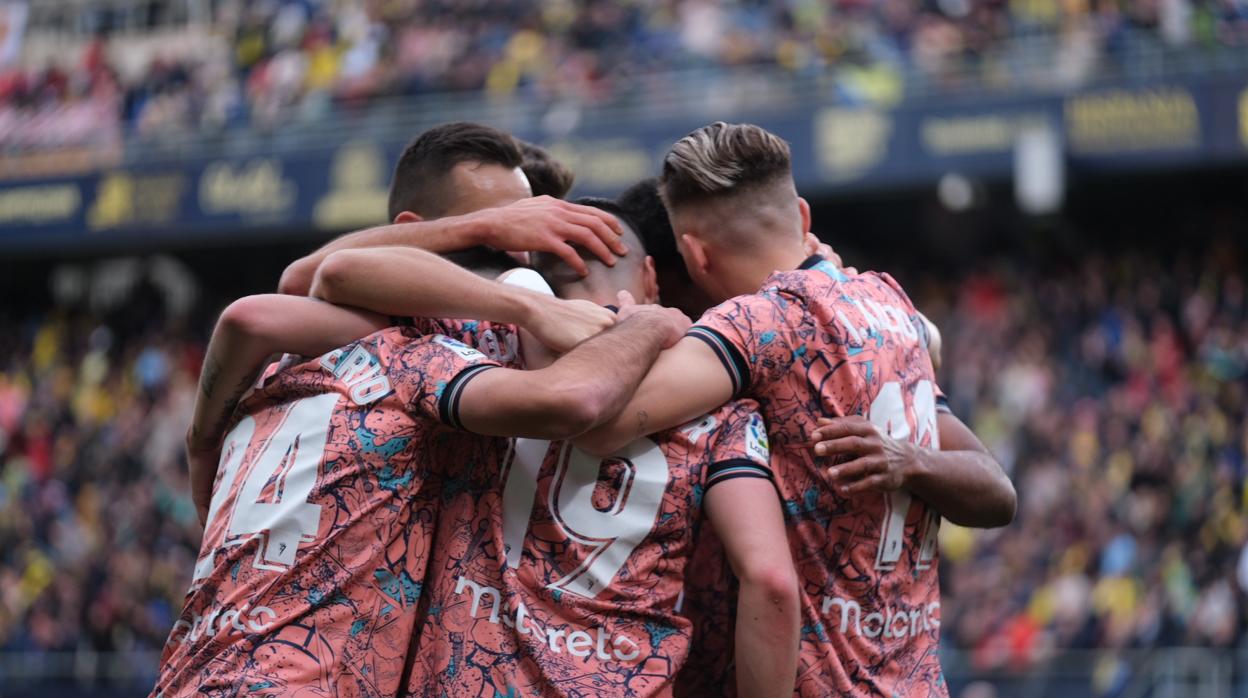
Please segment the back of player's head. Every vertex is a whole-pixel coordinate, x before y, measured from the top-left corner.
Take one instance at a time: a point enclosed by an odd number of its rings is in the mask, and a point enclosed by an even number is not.
[[[529,182],[534,197],[546,195],[561,199],[565,197],[574,184],[575,176],[571,169],[551,156],[545,149],[531,143],[518,141],[524,158],[521,167]]]
[[[636,287],[642,282],[647,266],[647,254],[645,244],[638,234],[638,225],[624,208],[610,199],[586,197],[577,199],[574,203],[599,209],[611,214],[619,221],[622,232],[621,240],[630,250],[628,254],[618,258],[614,266],[608,266],[592,253],[582,248],[576,248],[589,270],[589,277],[582,277],[557,256],[549,253],[542,252],[532,253],[531,260],[534,268],[545,276],[557,294],[563,295],[569,286],[577,284],[597,289],[611,289],[611,294],[621,289],[629,290],[637,296]],[[645,283],[654,284],[652,278]]]
[[[388,203],[390,221],[394,220],[401,212],[410,211],[425,219],[437,218],[446,214],[454,204],[456,193],[448,175],[460,163],[495,165],[511,170],[521,166],[522,156],[515,139],[505,132],[483,125],[465,122],[455,122],[436,126],[425,131],[409,144],[398,161],[392,180]]]
[[[792,175],[790,149],[784,140],[756,125],[716,122],[693,131],[677,142],[664,158],[660,183],[660,192],[679,234],[683,231],[685,214],[692,211],[703,224],[699,232],[731,237],[736,245],[767,237],[776,224],[790,221],[777,221],[778,216],[791,218],[797,215],[797,196]]]
[[[686,274],[683,262],[679,254],[670,219],[659,192],[659,181],[655,178],[648,178],[637,183],[622,193],[616,201],[618,205],[636,225],[636,232],[643,241],[647,253],[654,258],[656,267],[661,272],[670,269]]]
[[[681,310],[692,317],[697,317],[712,304],[710,299],[695,285],[680,254],[669,215],[660,195],[658,178],[648,178],[637,183],[621,194],[617,201],[637,227],[637,232],[644,243],[646,251],[653,259],[663,303]]]

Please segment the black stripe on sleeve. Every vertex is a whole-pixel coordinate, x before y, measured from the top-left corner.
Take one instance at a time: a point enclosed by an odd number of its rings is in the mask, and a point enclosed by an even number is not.
[[[712,328],[700,325],[695,325],[687,332],[686,336],[698,339],[707,344],[719,359],[732,380],[733,388],[732,400],[742,396],[750,384],[750,372],[748,363],[737,347],[726,339],[723,334]]]
[[[736,458],[718,462],[709,466],[705,482],[705,487],[707,491],[716,484],[725,481],[738,478],[745,478],[764,479],[774,481],[774,475],[770,468],[755,461],[745,458]]]
[[[936,411],[939,413],[943,413],[952,415],[953,413],[948,400],[943,394],[936,397]]]
[[[499,368],[496,364],[479,364],[468,367],[459,373],[446,384],[438,401],[438,411],[440,420],[446,425],[456,429],[463,429],[462,423],[459,416],[459,402],[465,387],[472,378],[492,368]]]

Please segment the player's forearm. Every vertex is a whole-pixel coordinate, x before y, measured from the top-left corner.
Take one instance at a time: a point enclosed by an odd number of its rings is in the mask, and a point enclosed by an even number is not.
[[[800,612],[796,581],[792,580],[792,588],[787,590],[753,580],[741,579],[738,600],[735,647],[737,670],[738,695],[746,698],[791,696],[796,676],[800,631]]]
[[[904,479],[905,488],[928,503],[944,518],[958,525],[980,528],[1000,527],[1011,523],[1015,513],[1016,497],[1013,485],[990,454],[971,450],[941,451],[922,448],[916,450],[916,456]]]
[[[576,347],[543,371],[543,383],[565,391],[575,401],[587,406],[587,423],[580,433],[601,424],[619,414],[661,352],[670,330],[664,319],[648,313],[633,316]]]
[[[385,319],[381,316],[354,309],[339,307],[312,299],[269,294],[245,297],[234,302],[223,312],[211,339],[205,359],[189,439],[195,444],[207,447],[219,441],[240,398],[254,382],[270,356],[283,353],[316,356],[360,338],[386,326]]]
[[[294,262],[286,268],[279,283],[278,293],[303,296],[310,294],[317,270],[332,253],[344,250],[394,246],[404,246],[422,249],[437,253],[445,253],[468,249],[480,243],[482,228],[477,217],[458,216],[442,219],[385,225],[354,232],[339,237],[310,254]]]
[[[218,445],[241,398],[253,384],[271,354],[260,342],[247,336],[231,318],[224,313],[211,339],[204,360],[190,426],[187,437],[188,446],[198,449],[211,449]]]
[[[544,297],[529,291],[482,278],[432,253],[410,248],[378,248],[369,250],[345,250],[329,255],[318,271],[312,295],[334,303],[357,307],[392,316],[470,318],[494,322],[524,325],[534,316]]]
[[[616,416],[576,439],[576,446],[591,455],[605,456],[640,437],[677,426],[700,416],[721,405],[732,397],[732,384],[717,358],[702,341],[686,337],[674,347],[662,353],[631,399]]]

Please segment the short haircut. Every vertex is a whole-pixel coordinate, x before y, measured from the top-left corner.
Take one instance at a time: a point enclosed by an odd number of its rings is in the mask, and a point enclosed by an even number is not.
[[[656,269],[661,273],[669,272],[677,274],[684,280],[688,280],[687,270],[679,253],[670,219],[659,192],[658,178],[648,178],[637,183],[622,193],[616,201],[636,225],[635,230],[643,242],[647,253],[654,258]]]
[[[735,194],[745,190],[765,186],[786,177],[791,179],[791,162],[789,146],[784,140],[756,125],[716,122],[693,131],[677,142],[664,158],[660,188],[663,199],[669,210],[689,203],[703,203]]]
[[[393,221],[402,211],[409,211],[428,219],[440,217],[451,208],[454,193],[450,191],[447,175],[456,165],[467,162],[496,165],[510,169],[520,167],[522,160],[521,152],[514,138],[505,132],[483,125],[465,122],[455,122],[436,126],[425,131],[409,144],[398,161],[393,176],[388,200],[389,218]]]
[[[607,266],[594,254],[583,248],[575,247],[590,269],[590,278],[583,279],[557,255],[544,252],[536,252],[531,255],[532,264],[551,284],[557,293],[567,284],[587,282],[612,284],[612,280],[636,273],[635,266],[643,264],[647,253],[644,242],[638,234],[638,226],[623,207],[613,200],[593,197],[578,198],[574,203],[603,210],[615,217],[623,229],[622,241],[630,248],[629,254],[618,258],[614,267]]]
[[[539,146],[519,140],[523,158],[521,168],[529,182],[534,197],[545,195],[561,199],[565,197],[574,184],[575,176],[571,169],[551,156],[547,151]]]

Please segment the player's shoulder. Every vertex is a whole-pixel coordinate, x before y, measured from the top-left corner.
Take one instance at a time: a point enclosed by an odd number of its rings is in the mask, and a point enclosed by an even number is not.
[[[663,437],[669,444],[677,445],[693,454],[714,460],[720,452],[731,448],[747,456],[767,462],[769,450],[766,425],[762,417],[759,404],[752,399],[739,399],[731,401],[708,413],[664,433]]]

